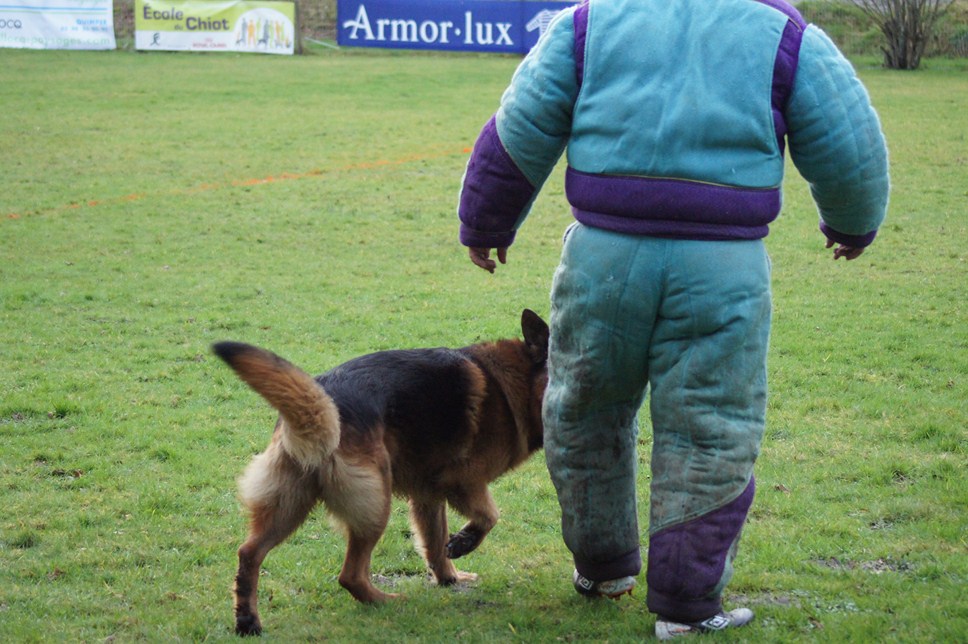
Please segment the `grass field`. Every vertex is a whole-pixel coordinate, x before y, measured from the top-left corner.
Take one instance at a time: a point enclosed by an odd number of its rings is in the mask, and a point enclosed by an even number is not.
[[[455,345],[516,334],[521,307],[547,312],[550,280],[569,218],[558,173],[549,183],[502,269],[492,276],[472,267],[456,241],[455,200],[467,152],[517,64],[515,58],[317,50],[303,57],[6,51],[0,58],[0,641],[191,641],[232,639],[231,583],[246,524],[235,497],[235,477],[269,437],[274,414],[208,352],[212,341],[234,338],[267,346],[314,372],[361,353],[385,348]],[[833,262],[823,245],[805,183],[789,172],[783,214],[767,239],[774,265],[775,310],[769,427],[757,473],[759,490],[727,599],[757,609],[755,624],[721,641],[965,641],[968,636],[968,340],[966,251],[968,199],[968,74],[954,62],[909,74],[862,68],[890,142],[894,190],[889,218],[875,245],[855,263]],[[274,641],[627,641],[650,638],[654,621],[645,608],[644,589],[619,602],[586,602],[573,593],[554,495],[540,455],[493,486],[503,520],[480,549],[460,563],[483,578],[478,586],[457,591],[432,587],[413,548],[402,501],[373,559],[378,584],[407,596],[379,609],[357,605],[336,583],[344,546],[320,512],[266,561],[260,596],[267,639]],[[640,510],[647,517],[649,428],[643,417]]]

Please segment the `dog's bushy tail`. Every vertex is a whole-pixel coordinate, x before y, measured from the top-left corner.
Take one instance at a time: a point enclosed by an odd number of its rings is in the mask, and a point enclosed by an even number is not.
[[[213,351],[237,373],[239,377],[280,412],[282,424],[280,435],[282,447],[291,457],[307,469],[323,465],[338,447],[340,439],[339,413],[336,405],[320,384],[312,377],[291,363],[271,352],[251,345],[235,342],[220,342],[212,346]]]

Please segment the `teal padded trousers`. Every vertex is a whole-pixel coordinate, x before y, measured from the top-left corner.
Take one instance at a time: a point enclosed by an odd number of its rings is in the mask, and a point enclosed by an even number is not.
[[[636,487],[638,452],[638,413],[649,390],[652,437],[648,567],[649,609],[667,618],[695,621],[718,613],[722,590],[731,575],[731,561],[753,494],[753,468],[763,435],[766,403],[766,363],[771,311],[769,260],[762,241],[692,241],[628,235],[575,224],[569,229],[552,290],[549,382],[544,402],[546,461],[561,504],[563,536],[580,574],[596,582],[639,573],[641,566]]]

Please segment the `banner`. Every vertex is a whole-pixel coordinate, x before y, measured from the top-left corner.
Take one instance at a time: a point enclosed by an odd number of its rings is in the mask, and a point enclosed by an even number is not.
[[[156,50],[179,51],[226,51],[292,55],[295,50],[295,2],[232,0],[219,1],[197,0],[135,0],[135,49],[146,51]]]
[[[103,50],[116,48],[114,29],[112,0],[18,0],[8,1],[0,0],[0,47],[12,48],[45,49]]]
[[[503,53],[525,53],[532,48],[551,20],[558,12],[575,4],[575,0],[557,1],[485,0],[340,0],[338,4],[337,41],[341,46],[476,51]]]

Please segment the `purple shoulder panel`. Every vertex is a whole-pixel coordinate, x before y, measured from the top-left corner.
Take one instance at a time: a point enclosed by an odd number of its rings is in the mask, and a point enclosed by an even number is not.
[[[579,89],[582,85],[584,74],[584,67],[586,40],[588,23],[589,0],[585,0],[578,7],[575,12],[573,17],[574,25],[574,55],[576,63],[576,76]]]
[[[783,13],[792,21],[796,23],[803,30],[807,24],[804,20],[799,12],[789,3],[782,0],[756,0],[756,1],[775,9]]]
[[[786,120],[784,114],[789,97],[792,91],[798,64],[799,51],[803,33],[802,29],[792,21],[787,21],[775,59],[772,86],[772,107],[775,130],[781,154],[784,150],[784,140],[787,130]]]
[[[772,110],[775,130],[779,147],[782,155],[785,148],[784,138],[787,131],[786,119],[784,115],[788,99],[792,91],[798,64],[798,57],[804,29],[807,24],[797,10],[789,4],[780,0],[756,0],[756,1],[775,9],[787,16],[788,20],[784,29],[775,59],[772,86]]]

